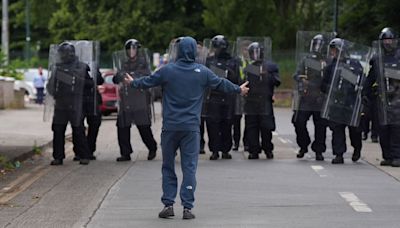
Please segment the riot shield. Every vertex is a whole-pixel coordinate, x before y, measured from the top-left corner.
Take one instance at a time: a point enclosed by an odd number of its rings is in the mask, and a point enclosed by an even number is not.
[[[176,62],[178,53],[178,45],[179,41],[184,37],[180,37],[172,39],[169,45],[168,52],[168,61],[169,63],[173,63]]]
[[[383,125],[390,125],[394,124],[396,125],[400,124],[400,45],[400,39],[393,39],[389,40],[384,40],[374,41],[373,44],[376,56],[376,60],[378,63],[377,77],[378,87],[378,107],[380,123]]]
[[[208,46],[205,46],[203,42],[203,44],[199,44],[199,42],[197,45],[196,60],[195,62],[200,64],[204,65],[206,64],[206,60],[208,56]]]
[[[362,86],[365,75],[368,70],[369,62],[372,52],[371,48],[345,40],[344,39],[338,52],[337,58],[333,58],[330,67],[332,66],[331,84],[330,84],[328,93],[323,105],[321,116],[326,119],[351,126],[358,126],[361,115],[362,106],[361,97]]]
[[[236,53],[241,62],[240,73],[241,79],[249,82],[249,94],[245,97],[236,97],[236,107],[235,111],[237,114],[258,115],[272,115],[272,91],[269,91],[271,87],[268,83],[267,61],[271,59],[271,53],[272,43],[270,37],[237,37],[237,44]]]
[[[78,60],[88,65],[90,69],[89,70],[89,74],[93,81],[94,85],[90,92],[91,95],[85,94],[85,105],[90,107],[84,107],[85,110],[88,110],[87,113],[93,113],[93,115],[98,114],[97,109],[97,91],[96,93],[97,87],[97,75],[99,68],[100,44],[98,41],[80,40],[72,40],[67,42],[74,44],[76,55]]]
[[[225,48],[214,47],[210,39],[206,39],[203,44],[207,49],[207,56],[205,65],[215,74],[219,77],[227,79],[232,82],[237,83],[235,78],[239,77],[238,76],[236,71],[236,67],[238,62],[235,58],[234,51],[235,42],[231,41],[228,41],[228,46]],[[203,102],[202,116],[215,119],[228,119],[232,118],[234,113],[235,95],[233,94],[227,94],[217,90],[209,89],[205,92],[205,96]]]
[[[56,80],[52,79],[55,75],[56,63],[60,63],[60,59],[58,54],[57,53],[58,45],[54,44],[51,44],[49,49],[48,70],[48,82],[46,86],[46,94],[44,104],[44,108],[43,121],[47,122],[51,120],[52,120],[54,113],[55,100],[54,99],[54,90],[48,88],[55,88],[55,81]]]
[[[45,102],[44,117],[44,121],[52,120],[54,124],[64,124],[71,122],[71,126],[78,126],[82,123],[83,111],[83,96],[87,73],[88,73],[86,64],[78,60],[76,54],[75,49],[70,44],[63,43],[63,45],[51,45],[49,51],[49,75],[48,82],[46,86],[47,93]]]
[[[152,105],[152,99],[150,90],[133,88],[123,82],[127,73],[136,78],[147,76],[151,75],[149,56],[148,58],[147,50],[143,48],[139,48],[135,58],[129,58],[125,50],[119,51],[113,53],[113,61],[114,69],[116,73],[113,80],[115,82],[119,84],[119,98],[118,107],[119,123],[122,127],[126,127],[132,124],[141,125],[151,125]]]
[[[323,70],[326,65],[327,59],[328,44],[334,37],[334,33],[309,31],[298,31],[296,38],[296,58],[297,68],[294,76],[295,84],[293,94],[293,110],[314,111],[321,111],[324,99],[322,92],[320,90],[323,74]]]

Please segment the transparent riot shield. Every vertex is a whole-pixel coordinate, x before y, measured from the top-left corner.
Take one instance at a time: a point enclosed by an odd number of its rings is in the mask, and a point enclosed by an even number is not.
[[[203,42],[203,44],[199,44],[199,42],[197,45],[196,60],[195,62],[200,64],[204,65],[206,64],[206,60],[208,56],[208,46],[205,46]]]
[[[321,111],[324,99],[324,96],[320,90],[323,76],[323,71],[327,61],[328,52],[328,44],[334,37],[334,33],[310,31],[298,31],[296,38],[296,58],[297,68],[294,76],[295,84],[293,94],[293,110],[314,111]]]
[[[66,45],[65,41],[62,46],[56,45],[51,45],[49,51],[49,75],[48,82],[46,86],[47,93],[45,102],[44,115],[44,121],[52,120],[54,124],[65,124],[70,122],[72,126],[78,126],[82,123],[83,111],[83,100],[84,88],[88,71],[87,66],[85,63],[78,61],[75,50],[72,44],[67,45]]]
[[[362,86],[365,75],[368,70],[369,62],[372,52],[371,48],[345,40],[341,40],[343,41],[338,51],[337,58],[333,58],[331,65],[326,67],[332,67],[332,75],[326,75],[327,77],[331,77],[331,82],[328,93],[323,105],[321,116],[326,119],[351,126],[358,126],[361,115],[362,106],[361,97]]]
[[[171,41],[169,45],[168,52],[168,62],[171,63],[175,62],[177,60],[178,50],[178,44],[181,38],[183,37],[179,37],[172,40]]]
[[[56,63],[60,63],[60,59],[58,54],[57,53],[58,45],[54,44],[51,44],[49,50],[48,71],[48,81],[46,87],[46,94],[44,104],[44,108],[43,121],[47,122],[52,120],[54,113],[55,99],[54,101],[55,90],[54,92],[55,85],[55,81],[53,77],[55,76],[56,64]]]
[[[206,39],[203,43],[207,50],[207,56],[205,65],[215,74],[219,77],[229,80],[234,83],[237,83],[237,79],[239,77],[238,72],[239,63],[235,57],[235,41],[227,41],[227,45],[223,47],[217,46],[210,40]],[[235,94],[227,94],[217,90],[209,89],[205,93],[203,101],[203,106],[202,113],[203,117],[206,117],[216,119],[228,119],[232,118],[234,114],[235,104]]]
[[[378,107],[380,123],[383,125],[390,125],[394,124],[396,125],[400,124],[400,43],[400,39],[388,39],[386,40],[373,41],[373,45],[378,63],[377,77],[378,87]]]
[[[125,50],[119,51],[113,53],[113,61],[114,69],[116,73],[113,80],[115,82],[119,84],[119,96],[118,109],[119,107],[118,115],[120,115],[119,120],[119,125],[123,127],[131,126],[131,124],[142,125],[147,125],[151,124],[152,108],[151,110],[153,100],[151,96],[151,91],[147,89],[138,89],[130,87],[127,83],[123,83],[127,73],[133,77],[138,78],[151,75],[150,62],[146,49],[142,48],[138,48],[135,58],[130,58]]]
[[[272,40],[268,37],[238,37],[237,40],[236,51],[237,55],[240,60],[240,76],[243,81],[248,81],[250,90],[246,97],[236,97],[236,107],[235,112],[238,114],[259,115],[257,114],[266,115],[272,115],[272,91],[269,91],[271,87],[268,83],[268,72],[266,68],[267,64],[267,61],[271,59]]]
[[[94,115],[98,114],[97,109],[97,93],[96,91],[98,83],[97,82],[97,75],[99,71],[100,44],[98,41],[80,40],[72,40],[67,42],[74,44],[76,55],[78,60],[88,65],[89,67],[89,74],[93,81],[93,87],[90,91],[91,95],[85,94],[85,106],[91,106],[89,107],[84,107],[87,113],[93,113]]]

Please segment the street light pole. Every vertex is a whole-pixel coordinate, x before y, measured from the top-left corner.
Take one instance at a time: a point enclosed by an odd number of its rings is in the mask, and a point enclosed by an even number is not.
[[[9,61],[9,26],[8,28],[9,23],[8,12],[8,0],[2,0],[2,36],[1,45],[2,43],[1,49],[4,55],[5,55],[4,64],[4,65],[8,65]]]
[[[340,0],[334,0],[334,31],[337,35],[338,33],[338,1]]]
[[[30,4],[29,0],[25,0],[25,16],[26,22],[25,20],[26,30],[26,45],[25,56],[25,60],[28,62],[30,59],[30,43],[31,39],[30,34]]]

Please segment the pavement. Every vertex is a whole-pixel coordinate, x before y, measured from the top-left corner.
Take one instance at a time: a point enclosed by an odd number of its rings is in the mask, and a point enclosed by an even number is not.
[[[351,152],[345,154],[345,165],[332,165],[329,161],[333,158],[330,146],[330,135],[327,140],[328,150],[325,154],[326,160],[322,162],[315,161],[314,154],[310,152],[302,159],[296,159],[297,149],[293,127],[290,121],[292,112],[288,109],[276,108],[277,129],[273,137],[275,160],[266,160],[263,154],[260,160],[247,160],[247,154],[241,146],[239,152],[232,152],[233,160],[209,161],[210,152],[200,156],[197,178],[198,182],[194,212],[197,216],[196,220],[186,221],[181,220],[182,211],[178,194],[175,206],[175,218],[166,220],[157,218],[157,214],[163,208],[160,201],[161,191],[161,160],[160,149],[155,161],[146,161],[147,150],[141,140],[136,128],[132,127],[132,144],[134,148],[134,162],[118,163],[114,160],[119,154],[114,116],[105,118],[100,129],[98,141],[97,160],[92,162],[87,166],[81,166],[73,162],[69,156],[62,167],[48,167],[48,160],[44,161],[44,169],[30,187],[13,198],[4,207],[0,207],[0,226],[9,227],[185,227],[341,227],[399,227],[400,199],[397,195],[400,191],[400,168],[380,167],[381,153],[379,145],[368,141],[364,142],[361,161],[355,163],[351,162]],[[17,112],[23,112],[18,114],[13,111],[0,112],[0,116],[9,121],[19,121],[18,115],[30,119],[33,115],[40,116],[42,108],[34,106]],[[36,133],[30,132],[33,137],[41,136],[46,144],[46,138],[52,140],[50,124],[39,122],[42,126],[42,130],[37,124]],[[157,120],[152,127],[156,141],[160,143],[160,105],[156,104]],[[179,183],[182,178],[178,154],[176,165]],[[67,151],[71,155],[71,145],[67,144]],[[312,134],[312,123],[308,126]],[[25,132],[23,128],[19,127],[19,132]],[[14,135],[18,135],[18,131],[14,128]],[[0,188],[0,197],[2,192],[4,188]]]
[[[41,148],[42,150],[51,145],[52,140],[51,121],[47,122],[43,122],[43,112],[44,106],[30,103],[27,103],[25,109],[13,110],[0,110],[0,154],[10,161],[19,161],[27,159],[34,154],[35,147]],[[70,128],[67,128],[67,135],[71,132]]]

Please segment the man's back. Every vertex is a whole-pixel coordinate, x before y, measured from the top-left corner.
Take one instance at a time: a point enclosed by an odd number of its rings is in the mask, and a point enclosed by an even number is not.
[[[161,85],[163,89],[163,130],[179,130],[199,131],[200,121],[200,116],[203,98],[204,90],[209,87],[229,93],[240,92],[239,86],[235,85],[224,79],[219,78],[206,67],[202,65],[195,63],[196,47],[196,41],[192,38],[184,38],[179,44],[178,58],[176,62],[168,64],[149,77],[133,80],[133,87],[147,88]]]

